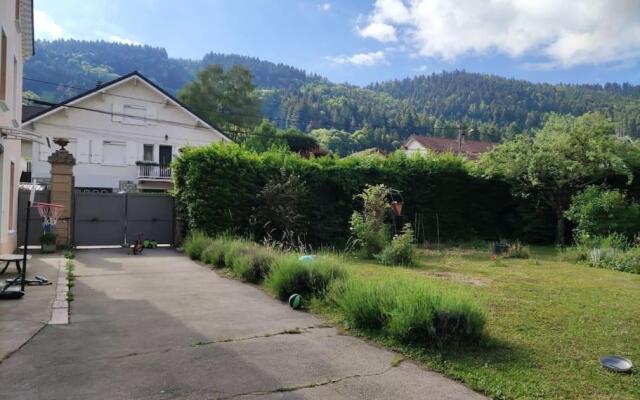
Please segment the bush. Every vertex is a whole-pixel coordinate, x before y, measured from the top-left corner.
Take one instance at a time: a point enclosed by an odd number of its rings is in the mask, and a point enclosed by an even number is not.
[[[520,241],[515,241],[514,243],[510,244],[506,250],[503,255],[505,258],[520,259],[528,259],[530,256],[529,246],[524,246]]]
[[[352,326],[368,331],[381,330],[387,325],[390,311],[393,307],[394,298],[389,295],[390,290],[389,286],[395,284],[395,282],[382,282],[370,280],[349,279],[340,284],[332,287],[330,298],[338,307],[342,312],[347,322]]]
[[[613,249],[624,250],[628,249],[630,245],[630,241],[623,234],[617,233],[612,233],[604,236],[594,236],[583,234],[576,238],[576,245],[577,247],[589,250],[595,248]]]
[[[229,266],[235,275],[246,281],[253,283],[259,283],[266,277],[270,269],[274,259],[274,255],[271,250],[257,245],[252,245],[245,247],[243,251],[238,253],[231,261]]]
[[[222,236],[212,240],[205,250],[201,253],[201,260],[215,268],[222,268],[226,266],[224,257],[227,249],[233,239],[231,239],[225,236]]]
[[[403,343],[415,343],[433,345],[449,345],[475,342],[481,337],[486,320],[485,314],[471,298],[458,291],[438,291],[426,282],[401,279],[393,282],[378,282],[351,280],[336,288],[333,297],[346,319],[352,326],[369,331],[378,331]]]
[[[595,248],[590,251],[588,261],[589,265],[593,267],[610,269],[625,272],[640,274],[640,248],[634,247],[627,250],[623,250],[612,248]]]
[[[441,345],[467,343],[473,342],[480,338],[487,318],[468,297],[459,292],[449,291],[439,293],[427,284],[407,284],[397,294],[395,307],[391,313],[388,328],[389,335],[401,341],[408,343],[430,344]]]
[[[333,259],[322,257],[318,257],[314,260],[310,262],[298,260],[297,256],[288,255],[278,257],[272,267],[271,271],[267,277],[266,282],[266,286],[275,294],[278,299],[285,301],[293,294],[296,293],[304,297],[322,297],[332,282],[344,278],[345,274],[343,268],[339,267]]]
[[[353,247],[356,250],[365,258],[373,258],[382,251],[389,241],[389,229],[385,222],[387,212],[390,208],[388,201],[389,190],[386,186],[382,185],[367,185],[363,192],[355,197],[362,200],[364,204],[364,209],[362,213],[356,212],[352,214],[350,224],[352,236],[350,240]]]
[[[615,233],[622,235],[629,239],[637,233],[640,222],[640,204],[629,202],[624,194],[618,190],[605,190],[592,185],[579,194],[573,197],[571,206],[565,214],[567,218],[576,224],[575,232],[576,240],[597,236],[603,237]]]
[[[195,231],[190,234],[184,241],[184,249],[186,254],[192,259],[196,260],[200,260],[203,252],[209,245],[211,243],[211,239],[205,234],[199,231]]]
[[[376,256],[384,265],[412,265],[414,262],[416,253],[414,243],[414,232],[410,224],[405,224],[401,233],[401,234],[394,236],[390,244],[387,245],[380,254]]]

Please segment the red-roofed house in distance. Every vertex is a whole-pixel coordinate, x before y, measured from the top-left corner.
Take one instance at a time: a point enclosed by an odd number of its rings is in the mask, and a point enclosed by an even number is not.
[[[430,152],[441,153],[449,152],[458,155],[463,155],[469,159],[476,160],[484,153],[489,151],[498,143],[484,141],[466,140],[466,133],[460,132],[457,139],[415,135],[411,135],[405,142],[402,147],[407,155],[411,155],[417,153],[425,154]]]

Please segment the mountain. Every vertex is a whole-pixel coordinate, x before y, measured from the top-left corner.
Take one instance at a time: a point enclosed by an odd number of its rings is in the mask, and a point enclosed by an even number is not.
[[[353,150],[373,146],[390,149],[396,147],[411,133],[454,137],[459,126],[475,130],[471,138],[496,141],[538,128],[548,113],[564,113],[576,115],[595,110],[603,111],[615,120],[620,134],[640,138],[640,86],[626,84],[586,85],[561,85],[541,84],[489,75],[455,71],[377,83],[364,87],[333,83],[324,78],[290,66],[239,55],[208,53],[201,60],[171,59],[163,48],[96,41],[59,40],[36,42],[36,54],[25,66],[25,88],[48,100],[59,101],[136,69],[173,94],[195,77],[198,70],[207,64],[221,64],[224,68],[238,63],[250,71],[263,102],[262,110],[265,116],[281,127],[292,127],[308,132],[322,127],[350,138]]]

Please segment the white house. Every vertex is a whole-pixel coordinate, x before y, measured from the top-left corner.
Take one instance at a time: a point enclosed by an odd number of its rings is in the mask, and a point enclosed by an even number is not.
[[[219,141],[230,141],[221,132],[196,115],[176,99],[138,72],[133,72],[38,113],[25,117],[24,127],[47,139],[51,145],[24,142],[23,154],[31,154],[31,177],[43,182],[50,179],[50,166],[47,160],[50,154],[59,147],[51,142],[57,137],[68,138],[70,143],[65,147],[74,155],[77,164],[74,169],[75,185],[78,190],[107,192],[124,190],[161,191],[171,188],[171,175],[170,162],[182,147],[204,145]]]
[[[31,0],[0,0],[0,181],[0,253],[12,252],[17,246],[17,193],[21,169],[21,139],[25,136],[21,130],[22,108],[22,84],[23,64],[33,53],[33,6]]]

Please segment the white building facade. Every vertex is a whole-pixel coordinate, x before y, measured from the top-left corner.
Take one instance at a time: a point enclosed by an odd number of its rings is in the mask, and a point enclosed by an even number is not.
[[[23,142],[23,153],[31,155],[31,178],[45,183],[50,177],[48,156],[59,147],[52,142],[56,138],[65,138],[70,141],[66,147],[76,159],[74,171],[76,189],[84,191],[106,192],[127,191],[165,191],[171,187],[171,162],[182,147],[207,145],[213,142],[230,141],[222,133],[191,112],[175,98],[137,72],[133,72],[24,120],[24,127],[45,138],[51,145]]]
[[[21,171],[21,146],[22,92],[23,63],[33,55],[33,8],[31,0],[0,0],[0,182],[0,253],[12,252],[17,246],[17,227],[18,187]]]

